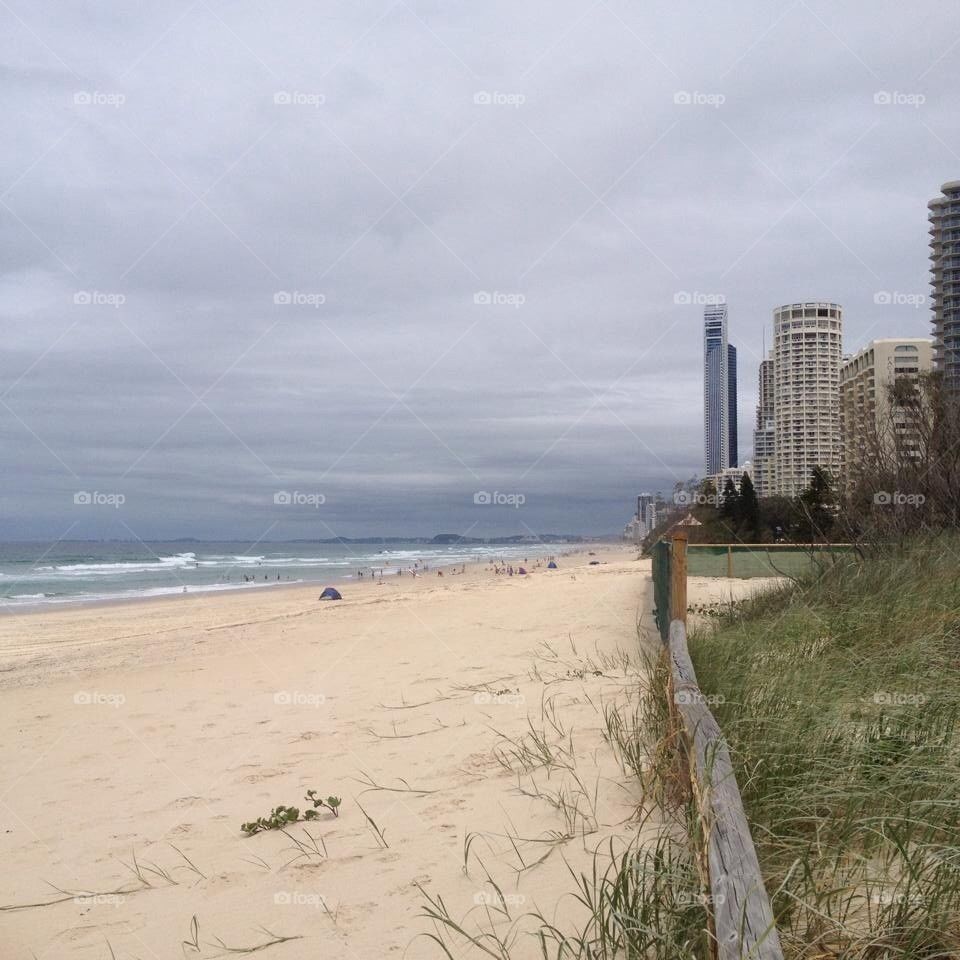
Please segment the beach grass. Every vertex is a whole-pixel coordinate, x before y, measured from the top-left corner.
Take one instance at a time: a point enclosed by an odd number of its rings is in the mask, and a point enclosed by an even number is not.
[[[960,537],[940,536],[869,554],[860,561],[824,565],[789,585],[730,609],[714,626],[693,631],[690,646],[700,685],[727,739],[787,957],[928,959],[960,956]]]
[[[445,957],[485,956],[508,960],[535,952],[545,960],[617,960],[621,958],[668,957],[672,960],[701,960],[709,955],[708,897],[690,836],[698,834],[686,766],[677,749],[675,732],[663,693],[668,679],[658,640],[640,634],[639,652],[579,653],[571,641],[569,654],[547,645],[538,652],[538,675],[550,684],[622,680],[622,684],[592,699],[584,686],[576,696],[543,695],[538,714],[528,716],[527,729],[511,739],[495,729],[493,755],[501,768],[516,779],[516,793],[543,802],[554,827],[536,836],[467,832],[463,846],[462,873],[483,882],[484,890],[474,898],[480,906],[467,914],[456,912],[444,896],[421,888],[421,916],[431,922],[433,932],[424,934]],[[623,822],[604,832],[598,807],[599,780],[587,779],[577,767],[583,753],[577,751],[563,706],[581,697],[593,706],[601,740],[612,755],[614,779],[636,806]],[[495,854],[490,841],[506,838],[513,851],[517,879],[555,855],[564,859],[567,892],[551,910],[530,909],[532,900],[505,893],[486,869],[482,857]]]

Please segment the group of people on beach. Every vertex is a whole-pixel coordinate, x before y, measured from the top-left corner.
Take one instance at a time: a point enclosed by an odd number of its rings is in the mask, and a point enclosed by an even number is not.
[[[511,577],[515,575],[528,575],[527,569],[523,566],[508,564],[501,560],[491,568],[495,575],[503,575]],[[533,565],[532,569],[538,569],[543,567],[544,563],[543,559],[538,559]],[[547,563],[555,562],[555,558],[552,556],[545,559]],[[529,565],[529,559],[525,557],[523,563]]]
[[[398,567],[394,575],[403,577],[404,573],[414,578],[421,576],[430,571],[430,566],[422,560],[416,560],[409,568]],[[376,579],[379,584],[383,582],[384,568],[369,568],[366,572],[362,569],[357,569],[356,576],[360,579],[366,577]],[[462,564],[459,570],[455,567],[450,571],[451,575],[466,573],[466,564]],[[437,576],[441,577],[445,576],[443,570],[437,570]]]
[[[485,569],[489,572],[504,576],[527,575],[528,571],[524,566],[516,565],[509,563],[502,556]],[[393,575],[400,577],[405,574],[414,578],[423,575],[431,569],[427,563],[421,560],[417,560],[408,568],[398,567]],[[360,568],[355,572],[358,579],[369,578],[383,584],[385,572],[383,568],[377,568],[371,567],[366,569]],[[436,573],[438,577],[462,575],[466,573],[466,562],[447,569],[445,574],[444,569],[437,569]],[[533,569],[542,568],[545,562],[552,562],[556,559],[552,557],[537,559],[533,565]],[[476,563],[488,562],[482,558],[477,558]],[[525,557],[522,564],[529,565],[530,561]]]

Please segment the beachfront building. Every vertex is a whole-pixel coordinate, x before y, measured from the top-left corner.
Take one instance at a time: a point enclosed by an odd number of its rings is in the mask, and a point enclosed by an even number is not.
[[[730,415],[729,407],[730,385],[730,353],[727,329],[727,303],[708,304],[704,311],[703,361],[704,365],[704,449],[705,473],[709,475],[721,471],[730,465]]]
[[[638,517],[634,516],[625,526],[623,534],[623,539],[628,542],[638,544],[644,539],[646,532]]]
[[[637,496],[637,508],[636,512],[624,529],[624,539],[633,542],[639,542],[656,527],[657,519],[656,499],[654,495],[647,493],[643,493]]]
[[[814,468],[820,467],[839,479],[842,453],[840,397],[840,368],[842,360],[842,309],[838,304],[826,302],[805,302],[782,305],[774,310],[774,490],[780,496],[795,497],[809,485]]]
[[[773,496],[775,490],[774,477],[775,454],[774,393],[774,362],[772,354],[760,362],[759,375],[759,394],[753,438],[753,481],[758,498]]]
[[[643,493],[637,496],[637,512],[636,517],[642,523],[645,528],[645,533],[649,533],[656,525],[656,503],[654,495],[647,493]]]
[[[941,188],[942,195],[928,202],[930,229],[930,254],[933,316],[934,362],[935,368],[943,373],[945,386],[955,390],[960,389],[960,180],[944,183]]]
[[[844,360],[841,369],[842,478],[844,487],[849,490],[857,484],[863,468],[877,459],[896,456],[920,457],[920,438],[908,412],[891,401],[890,390],[895,382],[906,379],[916,383],[921,375],[933,369],[934,345],[931,340],[922,338],[887,338],[874,340],[856,354]]]
[[[739,493],[741,488],[743,477],[745,473],[750,476],[752,483],[754,479],[754,466],[750,461],[746,461],[742,466],[730,467],[716,474],[710,475],[706,479],[714,488],[718,496],[722,496],[728,479],[732,481],[735,490]]]

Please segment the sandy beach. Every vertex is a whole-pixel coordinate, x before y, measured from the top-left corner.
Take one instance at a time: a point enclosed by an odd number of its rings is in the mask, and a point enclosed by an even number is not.
[[[4,958],[204,958],[255,949],[279,958],[439,957],[432,921],[420,916],[428,895],[442,897],[452,916],[474,931],[485,922],[496,882],[512,917],[536,910],[563,925],[576,922],[569,869],[588,869],[596,849],[636,839],[639,791],[604,738],[604,705],[635,698],[641,677],[637,621],[652,634],[650,564],[624,548],[561,558],[561,568],[509,579],[478,568],[464,574],[352,585],[343,602],[319,603],[315,586],[9,615],[0,620],[3,809],[0,950]],[[247,838],[239,826],[281,804],[303,807],[310,788],[343,798],[339,814]],[[752,589],[742,582],[691,582],[691,600],[722,599]],[[543,734],[562,764],[528,765],[522,758],[534,732]],[[539,948],[518,924],[512,956],[538,956]],[[494,910],[503,934],[512,925]]]

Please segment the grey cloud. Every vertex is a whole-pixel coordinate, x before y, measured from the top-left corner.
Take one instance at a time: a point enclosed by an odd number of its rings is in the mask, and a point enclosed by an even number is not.
[[[873,336],[928,333],[928,310],[873,302],[877,290],[927,293],[925,201],[958,172],[957,63],[947,52],[960,31],[960,12],[944,1],[907,11],[897,5],[741,4],[712,9],[691,1],[643,10],[614,0],[590,8],[570,3],[454,9],[436,3],[343,3],[317,10],[216,3],[124,14],[107,7],[13,4],[3,56],[3,102],[10,129],[0,161],[1,440],[5,464],[0,534],[9,536],[119,536],[280,536],[432,532],[613,531],[626,519],[639,489],[665,489],[701,470],[700,312],[677,294],[725,294],[741,368],[741,448],[748,450],[757,363],[775,304],[814,297],[844,303],[848,350]],[[69,499],[77,487],[126,491],[123,512],[78,516]],[[324,510],[295,516],[275,510],[271,494],[285,485],[326,492]],[[474,490],[524,491],[523,511],[474,509]],[[877,91],[925,95],[920,106],[874,103]],[[123,296],[121,306],[73,303],[78,291]],[[319,306],[273,303],[280,291],[325,297]],[[520,306],[474,303],[479,292],[523,298]],[[674,102],[681,92],[724,97],[720,105]],[[121,96],[123,103],[74,103],[77,93]]]

